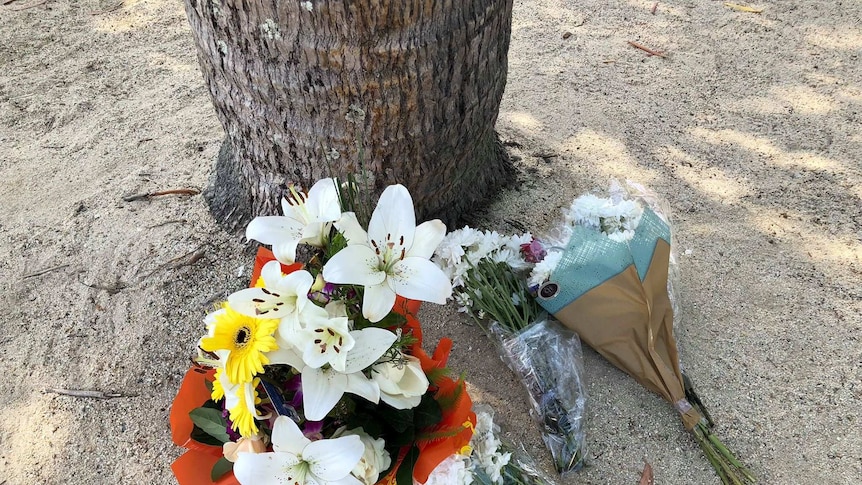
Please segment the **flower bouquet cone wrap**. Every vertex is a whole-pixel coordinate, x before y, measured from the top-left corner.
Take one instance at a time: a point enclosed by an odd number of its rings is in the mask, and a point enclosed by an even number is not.
[[[676,406],[687,429],[693,429],[703,416],[687,402],[673,330],[673,312],[667,288],[670,247],[670,229],[653,211],[646,209],[633,240],[628,243],[615,241],[597,232],[581,227],[576,227],[560,262],[549,281],[539,288],[538,302],[567,327],[579,334],[581,339],[619,368]]]
[[[641,201],[622,200],[618,195],[615,201],[587,196],[580,207],[576,199],[566,220],[574,223],[564,228],[568,239],[564,246],[550,249],[559,253],[553,259],[558,260],[549,275],[535,290],[538,303],[566,326],[578,334],[582,340],[619,368],[629,374],[645,387],[660,395],[677,409],[686,429],[692,432],[724,483],[753,483],[754,477],[712,433],[712,421],[681,369],[673,330],[674,306],[669,290],[669,270],[671,263],[671,228],[665,217],[649,207],[641,207]]]

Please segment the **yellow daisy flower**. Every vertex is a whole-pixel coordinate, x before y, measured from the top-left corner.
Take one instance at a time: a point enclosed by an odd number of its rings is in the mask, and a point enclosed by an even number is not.
[[[211,399],[216,402],[220,400],[225,397],[225,390],[222,384],[221,380],[223,377],[223,372],[222,368],[217,368],[213,379],[212,386]]]
[[[234,406],[229,409],[229,418],[232,423],[232,429],[240,434],[242,437],[249,438],[257,434],[259,431],[255,421],[255,417],[262,417],[257,415],[256,405],[260,404],[261,400],[257,392],[257,388],[260,382],[260,378],[255,378],[250,384],[246,383],[240,386],[236,393],[238,401]]]
[[[233,310],[225,303],[222,309],[213,314],[214,322],[209,336],[202,339],[200,343],[201,348],[208,352],[227,351],[228,355],[224,366],[224,370],[230,382],[237,384],[251,381],[253,376],[264,371],[263,366],[270,362],[264,353],[279,349],[273,334],[279,326],[279,319],[260,319],[244,315]]]

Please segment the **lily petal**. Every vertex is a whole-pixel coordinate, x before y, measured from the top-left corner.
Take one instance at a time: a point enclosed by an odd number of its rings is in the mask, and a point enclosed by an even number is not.
[[[265,286],[274,287],[284,276],[281,270],[281,264],[277,261],[269,261],[261,269],[260,276],[263,280]]]
[[[300,461],[297,456],[287,453],[252,453],[240,452],[232,470],[236,478],[242,485],[281,485],[283,475],[285,470],[297,465]]]
[[[328,222],[337,220],[341,216],[341,211],[336,184],[336,180],[332,178],[325,178],[316,182],[308,192],[307,208],[312,222]]]
[[[416,257],[409,257],[395,263],[392,273],[387,277],[387,282],[395,293],[409,299],[431,302],[443,305],[452,293],[451,282],[442,270],[430,260]],[[368,298],[366,289],[366,299]]]
[[[233,310],[242,314],[259,318],[276,319],[282,318],[295,311],[295,307],[288,305],[276,305],[277,298],[273,297],[272,293],[267,293],[261,288],[248,288],[236,292],[228,296],[228,304]],[[259,309],[260,305],[265,305],[267,309],[264,311]]]
[[[312,442],[302,432],[293,420],[285,416],[279,416],[275,421],[271,437],[274,451],[281,453],[290,453],[299,456],[303,454],[303,449]]]
[[[413,244],[416,225],[413,201],[408,190],[402,185],[398,184],[389,186],[384,190],[372,215],[368,228],[369,238],[379,243],[393,238],[398,239],[403,236],[403,242],[398,241],[402,247],[410,248]]]
[[[368,234],[361,226],[358,221],[354,212],[346,212],[341,215],[339,220],[335,223],[335,227],[343,234],[349,245],[360,244],[368,245]]]
[[[360,481],[351,474],[350,474],[341,479],[335,480],[327,481],[325,485],[365,485],[364,481]],[[311,485],[308,481],[306,485]]]
[[[370,366],[380,358],[391,346],[398,337],[393,332],[380,328],[370,327],[365,329],[349,332],[355,341],[354,347],[347,354],[343,372],[350,374],[360,371]]]
[[[297,369],[304,368],[305,364],[300,355],[293,347],[293,346],[279,338],[275,338],[279,346],[278,350],[273,351],[265,354],[269,361],[270,365],[281,364],[285,364]]]
[[[316,369],[306,366],[302,371],[303,406],[306,419],[313,421],[322,421],[335,406],[342,397],[348,386],[348,376],[330,369]]]
[[[409,249],[406,254],[407,257],[420,257],[426,259],[430,259],[434,252],[443,240],[446,233],[446,225],[439,220],[425,221],[417,227],[413,241],[413,245]]]
[[[253,219],[246,228],[246,238],[255,240],[273,246],[273,251],[277,259],[286,264],[294,263],[296,245],[293,241],[297,242],[301,239],[304,225],[300,222],[290,218],[281,216],[261,216]],[[291,253],[290,243],[294,245]]]
[[[323,269],[323,277],[328,282],[338,284],[375,285],[382,283],[386,277],[386,273],[377,268],[380,261],[374,250],[367,246],[361,245],[349,245],[334,255],[326,264]]]
[[[334,439],[321,440],[313,442],[305,447],[302,454],[303,460],[308,462],[311,473],[324,481],[329,482],[343,478],[349,474],[360,460],[366,448],[358,435],[350,435]]]
[[[396,298],[396,294],[390,286],[385,280],[383,283],[371,286],[366,286],[363,299],[363,316],[372,322],[377,322],[383,319],[392,309],[395,303]],[[442,270],[429,261],[424,260],[433,266],[442,274]],[[449,279],[446,279],[447,284]]]
[[[403,395],[396,395],[381,393],[380,396],[380,400],[394,408],[403,410],[406,409],[412,409],[418,406],[421,401],[421,396],[412,396],[408,397]]]
[[[381,393],[378,385],[360,372],[349,374],[347,374],[348,382],[346,391],[361,397],[372,403],[377,404],[379,401]]]

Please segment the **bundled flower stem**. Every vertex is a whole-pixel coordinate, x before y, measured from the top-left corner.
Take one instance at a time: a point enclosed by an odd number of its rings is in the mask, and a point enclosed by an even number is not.
[[[546,318],[523,282],[523,274],[533,266],[521,254],[521,247],[532,243],[532,235],[505,237],[493,232],[482,232],[466,227],[448,234],[440,246],[434,260],[453,281],[455,299],[496,344],[502,359],[519,377],[529,394],[534,417],[541,430],[543,438],[553,457],[557,471],[565,476],[583,467],[585,454],[584,410],[586,398],[585,387],[581,377],[583,373],[580,343],[577,336]]]
[[[464,293],[468,295],[472,304],[472,311],[468,312],[475,322],[488,334],[490,329],[482,322],[487,319],[495,322],[510,333],[516,333],[524,329],[539,319],[539,315],[543,312],[528,291],[521,278],[517,277],[506,263],[489,261],[484,259],[472,267],[465,277]]]

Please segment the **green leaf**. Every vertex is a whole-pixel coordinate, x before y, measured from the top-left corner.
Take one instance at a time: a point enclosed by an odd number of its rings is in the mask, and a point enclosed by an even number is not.
[[[414,424],[417,429],[421,429],[438,424],[442,419],[442,411],[440,406],[430,393],[426,393],[422,398],[420,403],[414,410]]]
[[[329,245],[325,249],[325,260],[327,261],[333,257],[336,253],[343,249],[347,246],[347,241],[343,234],[335,230],[334,234],[330,240]]]
[[[229,441],[229,437],[226,430],[227,424],[220,410],[209,408],[196,408],[189,413],[190,417],[195,425],[199,427],[202,431],[223,443]]]
[[[473,478],[477,480],[480,485],[495,485],[495,483],[487,473],[482,468],[477,466],[473,471]]]
[[[232,470],[234,464],[223,457],[215,463],[211,471],[211,480],[215,482],[228,472]]]
[[[211,436],[205,432],[199,427],[195,425],[190,435],[191,439],[200,443],[213,446],[222,446],[223,442]]]
[[[417,447],[413,446],[405,456],[396,474],[396,481],[397,485],[413,485],[413,470],[416,462],[419,456],[419,451]]]
[[[213,390],[213,382],[208,380],[204,380],[205,385],[207,388],[210,394],[212,394]]]
[[[406,409],[404,410],[394,410],[388,414],[388,423],[394,430],[400,433],[409,429],[413,426],[414,418],[414,409]]]
[[[406,324],[407,320],[403,315],[395,312],[391,312],[380,321],[372,323],[360,314],[354,317],[354,328],[358,330],[370,327],[384,328],[386,329],[396,327],[401,327]]]

